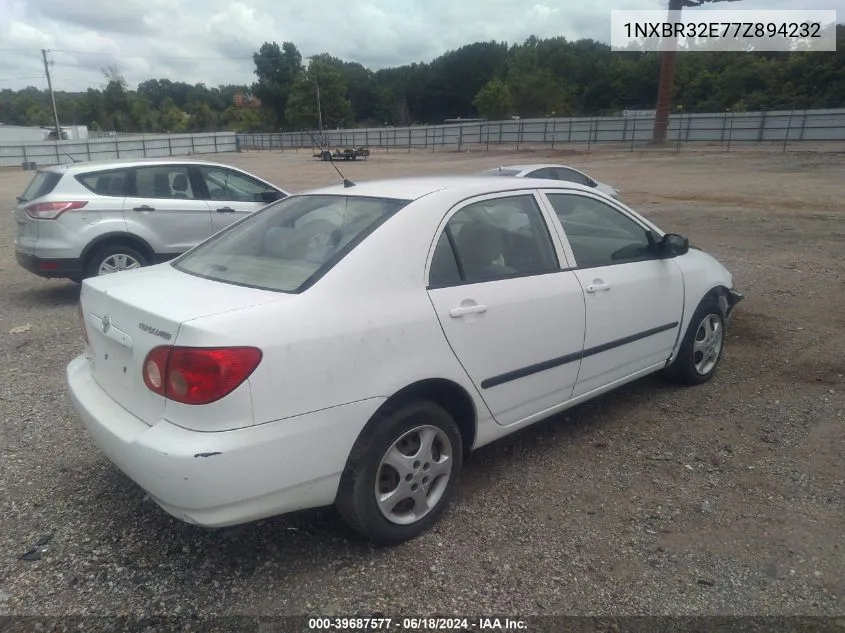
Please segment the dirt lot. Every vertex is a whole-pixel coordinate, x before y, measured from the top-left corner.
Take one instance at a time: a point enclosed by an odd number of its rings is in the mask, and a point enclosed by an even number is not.
[[[503,163],[558,161],[573,164],[622,189],[624,199],[668,230],[682,233],[726,263],[747,298],[738,308],[729,331],[727,352],[716,378],[702,387],[681,389],[650,377],[478,451],[468,462],[453,506],[434,531],[395,549],[374,549],[358,539],[327,509],[215,532],[195,528],[171,519],[105,459],[80,428],[65,392],[64,367],[82,349],[76,314],[77,286],[69,282],[42,280],[20,269],[13,260],[14,217],[0,215],[0,358],[0,538],[0,614],[182,613],[275,615],[333,613],[440,614],[845,614],[845,377],[844,154],[747,150],[739,152],[564,153],[376,153],[367,163],[341,163],[345,175],[353,180],[390,176],[475,171]],[[295,191],[338,180],[334,171],[307,153],[255,153],[217,156]],[[0,201],[10,207],[32,173],[0,171]],[[41,560],[19,559],[43,540]],[[28,324],[30,331],[11,335],[12,327]]]

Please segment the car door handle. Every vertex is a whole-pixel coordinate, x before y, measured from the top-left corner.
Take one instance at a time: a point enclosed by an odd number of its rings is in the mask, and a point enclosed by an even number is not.
[[[235,211],[236,210],[230,207],[225,207],[216,209],[217,213],[234,213]]]
[[[610,289],[610,284],[597,280],[591,284],[586,287],[586,291],[590,293],[594,293],[600,291],[606,291]]]
[[[470,314],[483,313],[487,311],[487,305],[476,304],[475,305],[463,306],[451,309],[449,313],[452,318],[459,318]]]
[[[148,205],[144,205],[137,207],[133,208],[133,210],[138,212],[147,211],[153,211],[157,210],[155,208]]]

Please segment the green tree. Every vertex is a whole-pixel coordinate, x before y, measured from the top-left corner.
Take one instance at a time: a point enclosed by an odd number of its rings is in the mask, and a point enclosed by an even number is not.
[[[173,100],[166,99],[163,104],[161,114],[161,126],[165,132],[174,133],[179,133],[187,130],[188,122],[188,118],[186,113],[174,105]]]
[[[483,86],[473,100],[473,104],[478,109],[480,114],[490,120],[500,120],[508,117],[514,112],[514,104],[510,89],[506,83],[499,79],[493,79]]]
[[[190,130],[200,132],[209,132],[216,129],[217,121],[217,115],[207,103],[198,103],[193,107],[193,111],[190,115]]]
[[[258,80],[253,89],[254,93],[261,99],[263,106],[274,112],[276,124],[281,127],[284,123],[285,113],[288,106],[288,97],[295,83],[302,72],[302,57],[296,46],[290,42],[284,42],[281,48],[274,42],[270,43],[265,42],[253,56],[255,71]]]
[[[317,129],[318,125],[317,97],[318,89],[323,128],[329,129],[346,126],[350,121],[352,110],[350,100],[346,97],[347,89],[342,73],[336,66],[318,57],[311,60],[307,70],[300,75],[291,90],[285,115],[289,125],[299,129]]]
[[[220,114],[220,124],[224,129],[241,133],[261,131],[265,127],[265,123],[263,119],[260,111],[248,108],[238,108],[231,106]]]

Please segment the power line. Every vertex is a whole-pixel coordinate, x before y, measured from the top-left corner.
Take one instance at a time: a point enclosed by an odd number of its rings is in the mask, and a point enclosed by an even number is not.
[[[22,80],[41,78],[43,75],[36,75],[34,76],[14,77],[4,78],[0,78],[0,82],[8,82]]]
[[[187,59],[225,61],[252,61],[253,57],[232,57],[210,56],[171,55],[155,55],[133,54],[117,54],[97,52],[92,52],[62,49],[51,49],[51,52],[58,52],[76,55],[84,55],[108,57],[133,58],[150,59]]]

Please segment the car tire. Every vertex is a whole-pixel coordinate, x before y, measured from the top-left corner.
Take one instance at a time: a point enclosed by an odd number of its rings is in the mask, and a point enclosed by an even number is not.
[[[148,262],[146,257],[145,257],[135,249],[129,246],[119,244],[102,247],[96,251],[89,257],[85,271],[86,277],[94,277],[109,273],[100,272],[103,265],[110,260],[116,263],[124,260],[131,268],[120,268],[123,270],[146,266]],[[131,266],[132,261],[138,264],[136,266]]]
[[[677,356],[669,367],[664,370],[664,374],[673,382],[689,385],[699,385],[711,379],[715,373],[721,359],[725,343],[725,318],[717,298],[708,298],[701,302],[693,315],[682,342]]]
[[[377,545],[393,545],[413,538],[424,532],[437,520],[449,503],[462,467],[463,453],[461,434],[452,416],[440,406],[430,401],[420,400],[381,414],[368,425],[353,447],[342,476],[335,505],[346,522],[361,535]]]

